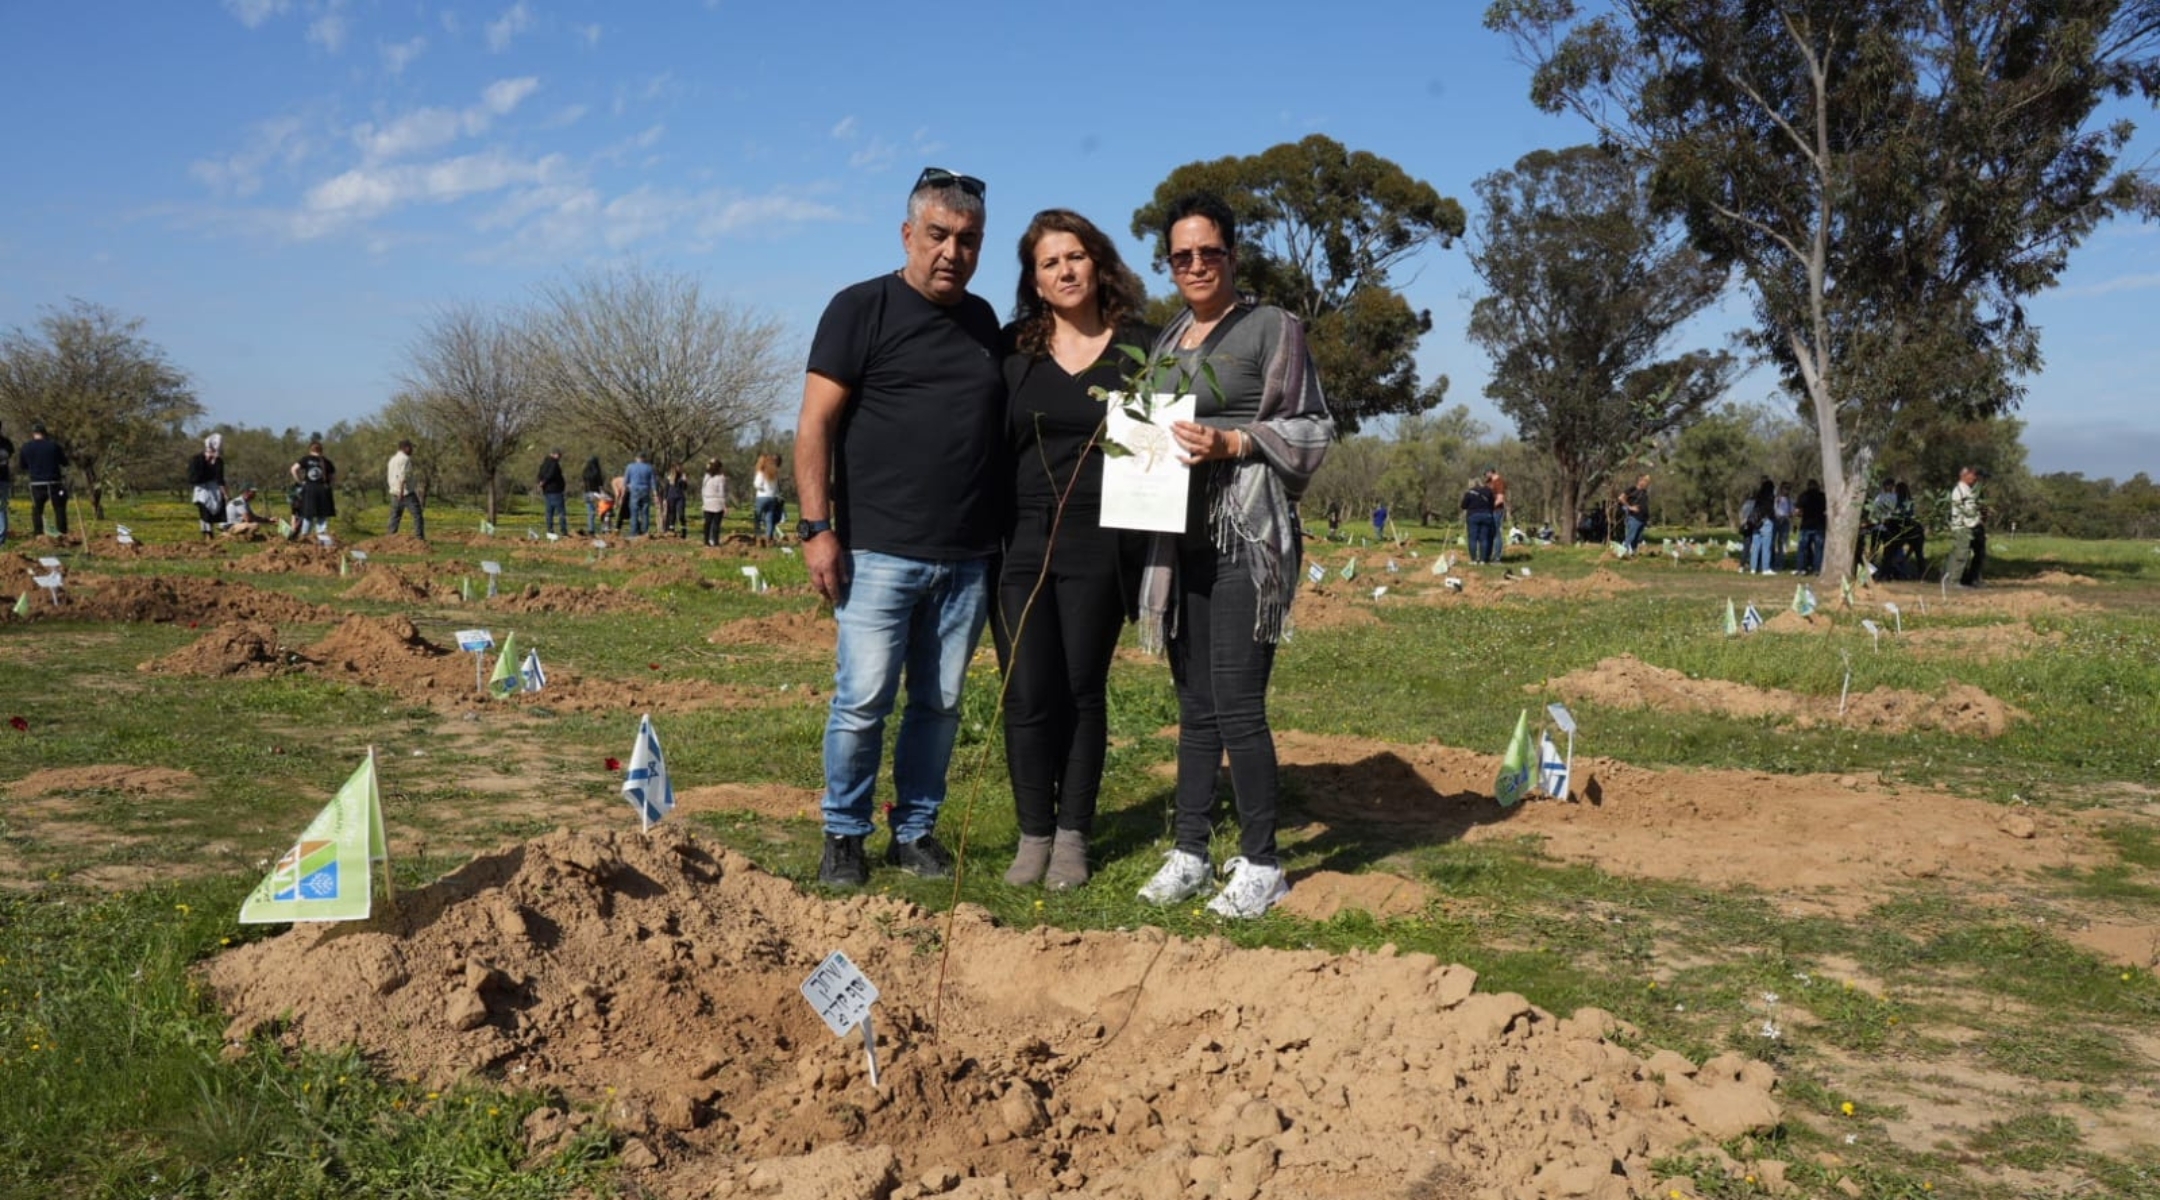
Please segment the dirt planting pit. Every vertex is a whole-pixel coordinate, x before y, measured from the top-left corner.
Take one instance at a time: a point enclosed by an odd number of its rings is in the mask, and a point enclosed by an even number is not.
[[[1971,685],[1954,684],[1938,697],[1883,687],[1847,696],[1841,712],[1839,700],[1718,680],[1692,679],[1681,672],[1648,664],[1630,655],[1621,655],[1524,689],[1533,694],[1556,693],[1571,702],[1587,702],[1618,709],[1651,708],[1700,712],[1751,720],[1766,719],[1800,728],[1830,726],[1892,734],[1924,729],[1981,737],[1997,737],[2028,714]]]
[[[202,975],[231,1016],[230,1038],[273,1027],[290,1043],[362,1046],[393,1072],[440,1083],[477,1071],[600,1106],[636,1187],[664,1197],[794,1196],[870,1200],[938,1194],[998,1200],[1052,1192],[1116,1200],[1192,1195],[1342,1198],[1399,1195],[1639,1197],[1664,1194],[1650,1163],[1687,1145],[1732,1139],[1780,1120],[1771,1068],[1731,1054],[1698,1065],[1666,1050],[1642,1055],[1618,1043],[1634,1031],[1598,1009],[1558,1018],[1515,995],[1477,992],[1475,972],[1421,955],[1244,950],[1218,939],[1177,940],[1156,931],[1086,933],[999,927],[971,906],[946,920],[889,898],[815,898],[670,824],[649,835],[559,832],[486,855],[358,925],[306,926],[212,959]],[[797,985],[833,949],[844,950],[883,992],[875,1014],[883,1086],[869,1086],[859,1039],[836,1039],[802,999]],[[549,1108],[527,1120],[525,1134],[539,1160],[591,1116]],[[1474,1189],[1429,1191],[1440,1180],[1477,1181]]]
[[[288,623],[320,622],[335,619],[333,610],[276,592],[262,590],[239,580],[177,576],[90,576],[68,581],[62,605],[48,604],[42,591],[36,595],[31,614],[32,619],[178,623],[249,620]]]
[[[787,653],[830,657],[836,651],[837,625],[831,614],[820,605],[804,609],[795,609],[767,616],[745,618],[730,622],[709,633],[706,641],[718,645],[767,647]]]

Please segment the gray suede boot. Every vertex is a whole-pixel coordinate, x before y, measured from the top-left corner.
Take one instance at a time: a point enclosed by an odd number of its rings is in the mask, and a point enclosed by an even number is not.
[[[1089,880],[1088,856],[1086,835],[1076,830],[1059,829],[1056,833],[1044,879],[1046,890],[1063,891],[1079,887]]]
[[[1031,886],[1042,882],[1053,853],[1053,838],[1022,835],[1013,863],[1004,876],[1005,882],[1014,886]]]

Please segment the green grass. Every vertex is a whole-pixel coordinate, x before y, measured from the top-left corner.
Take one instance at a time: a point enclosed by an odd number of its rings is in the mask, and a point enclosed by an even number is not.
[[[87,790],[57,797],[110,837],[67,839],[33,813],[0,806],[0,859],[45,884],[0,898],[0,1196],[591,1195],[616,1189],[601,1135],[522,1172],[519,1121],[545,1098],[481,1082],[434,1098],[347,1053],[287,1053],[267,1040],[233,1050],[187,968],[245,932],[230,920],[259,863],[293,834],[372,744],[382,748],[392,819],[439,849],[533,835],[551,823],[546,807],[480,820],[478,782],[530,776],[547,799],[613,801],[602,758],[626,750],[636,714],[551,712],[543,704],[464,723],[372,690],[309,678],[183,681],[134,669],[197,636],[184,627],[0,622],[1,716],[24,716],[31,735],[0,729],[0,786],[46,767],[149,763],[191,771],[198,783],[175,800]],[[998,878],[1016,838],[987,654],[970,681],[944,833],[966,829],[970,870],[958,896],[1011,925],[1113,930],[1149,924],[1252,946],[1433,953],[1555,1012],[1596,1004],[1691,1058],[1737,1048],[1778,1064],[1790,1120],[1759,1152],[1787,1155],[1805,1195],[1828,1195],[1846,1177],[1871,1196],[2008,1195],[1990,1173],[2022,1169],[2089,1181],[2096,1194],[2159,1198],[2155,1164],[2095,1154],[2059,1105],[2041,1103],[1952,1147],[1903,1147],[1883,1131],[1907,1103],[1868,1084],[1867,1067],[1922,1074],[1949,1060],[2099,1111],[2147,1103],[2130,1088],[2157,1068],[2138,1047],[2160,1015],[2160,983],[2073,947],[2049,912],[2076,903],[2149,914],[2160,900],[2160,833],[2132,819],[2102,826],[2113,861],[2017,881],[2041,908],[1987,907],[1927,880],[1852,918],[1785,913],[1774,896],[1628,877],[1545,857],[1533,840],[1403,842],[1399,831],[1345,826],[1285,847],[1291,869],[1383,869],[1424,879],[1438,897],[1422,914],[1385,920],[1354,912],[1320,924],[1279,913],[1228,928],[1192,906],[1156,911],[1132,897],[1165,846],[1176,704],[1160,664],[1120,661],[1111,675],[1111,738],[1093,886],[1060,895],[1008,887]],[[1726,639],[1718,632],[1726,595],[1782,606],[1790,582],[1751,587],[1705,564],[1629,563],[1612,568],[1649,586],[1596,602],[1464,607],[1385,605],[1379,625],[1307,631],[1281,650],[1270,707],[1278,729],[1497,750],[1520,707],[1544,703],[1544,680],[1624,652],[1688,674],[1834,698],[1850,655],[1854,689],[1978,686],[2032,714],[2001,739],[1800,729],[1702,714],[1578,709],[1589,753],[1646,765],[1856,774],[2050,807],[2081,806],[2160,776],[2160,558],[2148,547],[2009,538],[1995,555],[1998,580],[2068,569],[2103,581],[2073,594],[2100,611],[2032,622],[2062,639],[2041,653],[1986,662],[1871,649],[1865,633]],[[508,583],[619,584],[629,570],[695,563],[706,580],[643,590],[655,611],[602,617],[518,616],[451,602],[410,613],[432,639],[482,623],[593,679],[704,679],[745,688],[829,687],[830,661],[773,647],[713,645],[705,635],[726,622],[809,606],[805,595],[749,595],[732,560],[675,544],[610,550],[599,559],[527,555],[518,516],[497,545],[438,545],[431,560],[503,559]],[[721,780],[817,788],[823,709],[810,703],[712,708],[669,716],[664,732],[678,786]],[[724,812],[697,817],[702,830],[812,888],[820,840],[815,823]],[[398,609],[342,601],[350,579],[235,574],[256,586],[374,613]],[[191,535],[192,510],[168,503],[112,507],[150,542]],[[214,562],[93,557],[80,571],[211,575]],[[881,870],[873,886],[942,913],[955,890]],[[1600,565],[1589,551],[1545,551],[1534,558],[1540,576],[1577,577]],[[1757,1195],[1700,1160],[1674,1162],[1709,1196]],[[72,882],[92,870],[181,878],[102,892]],[[783,589],[803,583],[800,560],[775,555],[760,566]],[[435,508],[431,530],[470,532],[478,515]],[[376,533],[384,514],[363,509],[342,522],[350,537]],[[400,864],[417,883],[449,860]],[[914,933],[928,949],[943,935],[936,916]],[[1908,628],[1953,623],[1908,611]]]

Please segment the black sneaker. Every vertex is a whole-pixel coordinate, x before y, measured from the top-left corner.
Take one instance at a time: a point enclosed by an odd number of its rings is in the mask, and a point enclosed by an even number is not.
[[[922,878],[937,879],[950,877],[954,857],[930,834],[911,842],[893,839],[886,852],[887,863]]]
[[[868,882],[870,870],[864,849],[864,838],[860,835],[826,834],[818,881],[825,886],[839,888],[860,888]]]

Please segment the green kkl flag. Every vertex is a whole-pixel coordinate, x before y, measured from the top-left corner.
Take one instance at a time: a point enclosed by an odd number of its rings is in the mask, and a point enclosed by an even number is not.
[[[372,863],[379,861],[385,865],[385,887],[388,895],[388,857],[373,750],[366,759],[272,869],[269,875],[244,901],[238,919],[242,923],[361,920],[371,915]]]
[[[19,594],[18,598],[13,607],[13,614],[19,617],[27,617],[31,614],[32,603],[29,591],[26,590]]]
[[[522,689],[522,677],[520,673],[521,653],[515,641],[515,633],[507,634],[500,648],[497,661],[490,676],[488,688],[489,694],[496,698],[503,698],[516,693]]]
[[[1518,722],[1502,761],[1495,785],[1495,798],[1502,807],[1511,807],[1520,801],[1528,791],[1534,778],[1536,759],[1527,724],[1527,709],[1519,713]]]
[[[1740,631],[1739,621],[1733,600],[1729,598],[1724,617],[1724,635],[1729,636],[1736,636]]]

